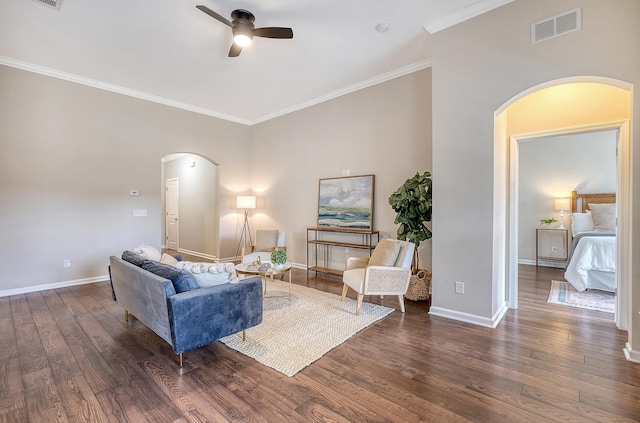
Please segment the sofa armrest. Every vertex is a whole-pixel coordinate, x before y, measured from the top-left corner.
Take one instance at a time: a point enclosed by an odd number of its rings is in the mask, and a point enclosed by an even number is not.
[[[168,297],[167,301],[173,348],[176,353],[181,353],[209,343],[231,334],[236,333],[259,324],[262,320],[263,312],[262,282],[260,277],[252,277],[240,281],[236,284],[225,284],[207,288],[201,288],[174,295]]]

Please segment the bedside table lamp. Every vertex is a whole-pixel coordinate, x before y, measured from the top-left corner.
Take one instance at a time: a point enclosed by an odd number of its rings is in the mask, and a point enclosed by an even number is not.
[[[564,211],[566,210],[570,210],[570,199],[566,198],[557,198],[559,199],[555,199],[555,210],[561,212],[560,217],[560,225],[557,229],[566,229],[564,225]]]

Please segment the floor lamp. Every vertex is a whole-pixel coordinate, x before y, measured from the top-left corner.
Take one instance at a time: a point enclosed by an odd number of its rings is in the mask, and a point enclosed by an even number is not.
[[[236,253],[236,260],[240,256],[243,245],[253,245],[249,224],[248,217],[248,210],[256,208],[256,196],[236,196],[236,208],[240,209],[244,209],[244,222],[242,230],[240,236],[239,242]],[[247,240],[249,241],[247,244]]]

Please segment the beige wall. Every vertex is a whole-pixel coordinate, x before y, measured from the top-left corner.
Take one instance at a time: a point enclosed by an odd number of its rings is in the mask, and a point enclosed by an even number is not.
[[[291,261],[306,265],[306,227],[316,224],[318,179],[339,176],[344,168],[354,175],[373,172],[376,176],[374,223],[384,236],[395,237],[394,215],[386,198],[412,174],[431,169],[431,74],[429,69],[389,81],[271,121],[249,127],[7,67],[0,67],[0,158],[0,207],[3,219],[0,228],[4,242],[0,261],[3,279],[0,291],[6,294],[57,283],[80,282],[105,275],[109,256],[144,243],[159,247],[164,244],[163,193],[164,177],[160,158],[176,152],[198,154],[219,164],[219,257],[226,258],[234,256],[243,216],[235,208],[235,196],[253,191],[258,197],[258,208],[251,212],[252,230],[279,226],[286,230]],[[191,243],[182,247],[210,255],[214,250],[207,240],[191,234]],[[430,242],[425,242],[420,250],[422,266],[430,267]],[[148,217],[133,217],[133,209],[147,209]],[[140,197],[129,197],[129,189],[140,190]],[[63,259],[71,259],[71,268],[63,269]],[[169,165],[168,175],[176,174]],[[342,265],[342,257],[335,259]]]
[[[431,171],[431,69],[426,69],[278,118],[254,126],[252,130],[253,146],[251,150],[253,187],[258,197],[258,209],[253,212],[252,229],[282,228],[286,231],[290,260],[306,265],[306,228],[316,226],[317,216],[319,178],[342,177],[342,170],[349,169],[351,175],[375,174],[374,227],[381,231],[381,237],[396,238],[395,214],[388,203],[388,197],[407,179],[419,172]],[[421,266],[431,267],[431,242],[426,240],[420,247]],[[345,255],[343,250],[337,250],[332,258],[335,266],[344,266]]]
[[[433,310],[451,317],[478,322],[493,323],[504,301],[499,288],[505,281],[494,280],[494,226],[504,225],[505,213],[494,205],[495,170],[509,163],[494,156],[494,114],[500,107],[519,94],[542,83],[558,79],[579,76],[612,78],[637,86],[640,82],[640,56],[636,54],[640,31],[635,18],[640,15],[640,2],[633,0],[620,0],[612,7],[611,3],[594,0],[518,0],[491,12],[433,35],[433,141],[434,185],[438,187],[434,194],[434,233],[446,233],[443,237],[433,236]],[[529,43],[530,24],[582,5],[583,29],[533,46]],[[634,323],[631,337],[636,339],[635,351],[640,348],[640,290],[635,286],[640,277],[640,266],[634,266],[632,273],[634,284],[632,295]],[[635,222],[633,236],[634,262],[638,262],[640,242],[640,222]],[[638,211],[640,197],[640,183],[633,184],[633,208]],[[454,281],[464,281],[467,287],[464,295],[454,294]],[[633,167],[638,169],[640,165],[640,149],[634,148]],[[639,107],[634,107],[633,123],[640,122]],[[635,130],[632,143],[638,147],[640,138]],[[633,99],[634,104],[639,104],[639,94],[636,88]]]
[[[249,189],[248,163],[245,156],[250,142],[250,128],[237,124],[97,89],[11,68],[0,66],[0,231],[2,238],[0,261],[0,290],[5,293],[29,287],[84,279],[106,275],[109,256],[144,243],[161,247],[161,157],[174,152],[194,152],[210,158],[220,164],[220,205],[222,249],[234,239],[238,216],[231,202],[234,192]],[[148,217],[133,217],[133,209],[147,209]],[[129,197],[129,189],[140,190],[139,197]],[[71,268],[63,269],[63,259],[71,259]]]

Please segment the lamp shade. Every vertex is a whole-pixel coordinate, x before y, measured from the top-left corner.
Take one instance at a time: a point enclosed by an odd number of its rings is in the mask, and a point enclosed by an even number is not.
[[[240,209],[255,209],[256,207],[256,197],[254,196],[237,196],[236,199],[236,207]]]
[[[570,199],[566,198],[557,198],[559,199],[555,199],[555,210],[560,211],[569,210],[570,208]]]

